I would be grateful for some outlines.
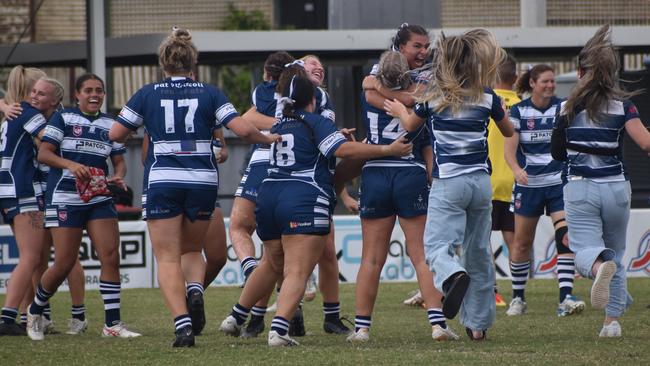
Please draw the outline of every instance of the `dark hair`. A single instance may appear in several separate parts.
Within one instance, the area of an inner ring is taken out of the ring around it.
[[[278,78],[278,83],[276,87],[276,91],[282,95],[284,90],[290,82],[293,76],[297,75],[303,77],[308,78],[304,67],[299,64],[294,64],[285,68],[282,72]]]
[[[532,87],[530,85],[530,81],[531,79],[536,82],[541,74],[548,71],[554,72],[554,68],[546,64],[537,64],[531,68],[521,75],[517,81],[516,86],[516,90],[519,95],[532,91]]]
[[[516,59],[511,55],[507,53],[506,59],[498,66],[497,73],[497,81],[503,83],[511,85],[515,84],[517,80],[517,70]]]
[[[284,70],[286,64],[293,62],[296,59],[288,53],[284,51],[279,51],[269,55],[266,60],[264,64],[264,70],[267,74],[272,80],[278,80],[281,74]]]
[[[394,51],[400,51],[400,46],[406,44],[410,39],[412,34],[424,35],[428,37],[429,35],[426,29],[419,25],[410,25],[407,23],[402,23],[398,29],[396,34],[392,39],[391,49]]]
[[[315,88],[312,82],[307,76],[299,75],[294,75],[286,85],[285,83],[281,96],[290,99],[288,100],[285,99],[285,103],[283,111],[283,115],[288,116],[294,116],[296,110],[303,109],[313,101]]]
[[[101,84],[103,89],[105,90],[105,85],[103,81],[98,75],[91,73],[87,73],[78,77],[75,82],[75,91],[80,92],[82,88],[84,83],[89,80],[98,80]]]

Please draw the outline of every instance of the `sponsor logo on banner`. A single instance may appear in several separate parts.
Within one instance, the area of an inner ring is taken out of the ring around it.
[[[545,247],[545,256],[537,265],[534,273],[535,275],[550,274],[554,274],[557,264],[557,260],[556,247],[554,238],[551,238],[547,243]]]
[[[639,243],[638,247],[638,251],[636,257],[632,258],[629,265],[627,270],[630,272],[643,272],[650,275],[650,229],[642,237]]]

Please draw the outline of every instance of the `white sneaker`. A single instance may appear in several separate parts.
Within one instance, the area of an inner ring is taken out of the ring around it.
[[[43,327],[43,333],[46,334],[59,334],[61,333],[57,331],[54,326],[54,321],[45,317],[42,317]]]
[[[65,334],[74,335],[78,335],[82,333],[87,329],[88,325],[87,319],[82,321],[78,319],[74,318],[71,319],[69,319],[68,326],[68,330]]]
[[[585,309],[586,305],[584,301],[580,300],[575,296],[571,295],[567,295],[562,303],[560,303],[557,309],[557,316],[562,317],[581,313]]]
[[[316,296],[318,288],[317,287],[316,278],[314,274],[312,273],[309,278],[307,282],[306,288],[304,293],[303,300],[308,302],[313,300]]]
[[[439,325],[437,324],[433,326],[432,327],[432,338],[437,341],[455,340],[459,340],[459,336],[454,333],[448,325],[447,328],[443,328]]]
[[[230,336],[237,337],[240,335],[242,326],[238,324],[234,316],[228,314],[228,317],[223,320],[219,328],[219,330],[225,334]]]
[[[408,298],[403,301],[404,306],[405,305],[412,306],[421,306],[424,304],[424,300],[419,289],[417,291],[410,293]]]
[[[126,324],[120,321],[116,324],[110,327],[104,325],[102,333],[103,338],[104,337],[128,338],[138,337],[142,335],[141,334],[128,330]]]
[[[597,272],[591,289],[591,305],[596,309],[604,309],[607,305],[609,301],[610,291],[610,283],[617,269],[616,263],[612,261],[606,261],[602,263]]]
[[[622,332],[620,324],[616,321],[612,321],[609,325],[604,325],[599,334],[599,337],[620,337],[622,336]]]
[[[44,330],[43,319],[44,319],[42,315],[34,315],[28,312],[27,313],[27,328],[26,328],[29,338],[36,341],[40,341],[44,340]]]
[[[269,312],[276,312],[277,310],[277,301],[272,304],[273,305],[268,306],[266,311]]]
[[[298,346],[299,344],[298,342],[291,338],[287,335],[280,335],[275,331],[271,330],[268,334],[268,345],[272,347],[283,347],[281,346],[287,347]]]
[[[369,330],[366,328],[360,328],[359,330],[350,334],[346,339],[347,342],[354,343],[365,343],[369,341]]]
[[[525,314],[527,309],[527,304],[520,297],[516,297],[512,299],[506,312],[506,315],[511,316],[517,316]]]

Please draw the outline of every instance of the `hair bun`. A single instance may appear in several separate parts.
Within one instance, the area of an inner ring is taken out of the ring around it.
[[[171,37],[179,40],[186,41],[191,41],[192,37],[189,31],[186,29],[175,27],[173,27]]]

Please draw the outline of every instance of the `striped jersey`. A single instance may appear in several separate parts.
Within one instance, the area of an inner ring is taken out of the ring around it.
[[[595,148],[604,148],[617,150],[617,154],[613,156],[597,155],[574,151],[567,147],[567,161],[568,169],[567,173],[569,177],[576,176],[588,178],[598,182],[614,182],[627,180],[627,174],[622,159],[622,143],[625,125],[628,121],[640,117],[637,109],[631,101],[620,101],[612,100],[604,111],[600,121],[595,122],[587,117],[586,111],[580,111],[569,124],[566,133],[567,142],[578,145]],[[562,103],[560,113],[565,114],[564,107],[565,103]]]
[[[437,113],[435,104],[429,102],[417,103],[414,108],[416,115],[427,120],[436,163],[432,174],[433,178],[449,178],[477,171],[484,171],[489,174],[490,170],[487,141],[487,128],[490,116],[496,121],[502,120],[505,115],[500,99],[492,89],[486,88],[481,101],[476,104],[465,103],[456,114],[449,107]]]
[[[264,181],[297,181],[307,183],[319,189],[330,198],[334,197],[332,178],[334,170],[331,161],[335,160],[334,153],[347,139],[338,131],[332,121],[320,115],[301,111],[296,112],[303,120],[287,117],[283,117],[277,122],[270,131],[281,136],[283,141],[271,144],[269,176]]]
[[[60,157],[91,167],[103,169],[108,174],[107,158],[125,153],[126,149],[123,145],[109,140],[108,133],[115,121],[109,116],[105,114],[89,115],[83,113],[77,108],[69,108],[59,112],[55,112],[48,121],[42,140],[56,146]],[[75,176],[67,169],[50,167],[47,185],[46,200],[47,204],[56,205],[88,205],[104,201],[111,200],[111,197],[101,196],[95,196],[87,203],[83,202],[76,191]]]
[[[361,102],[363,113],[362,117],[365,129],[367,132],[366,137],[367,143],[375,145],[390,145],[393,141],[405,135],[409,141],[413,142],[413,153],[402,157],[385,157],[368,160],[364,166],[397,167],[418,166],[426,170],[425,161],[422,152],[423,147],[430,146],[430,142],[426,127],[424,124],[416,131],[408,133],[403,127],[399,118],[394,118],[390,116],[382,109],[377,108],[368,103],[365,97],[365,92],[361,92]]]
[[[45,127],[47,122],[40,111],[24,101],[20,103],[23,110],[22,114],[15,119],[3,121],[0,127],[0,149],[2,156],[2,162],[0,168],[0,198],[23,198],[34,197],[43,193],[40,183],[40,176],[36,159],[36,150],[33,140]]]
[[[520,186],[529,187],[544,187],[562,184],[562,177],[563,163],[552,159],[551,152],[551,138],[556,112],[561,100],[553,96],[546,108],[541,109],[534,105],[531,98],[526,99],[514,105],[510,111],[510,120],[513,125],[515,132],[519,134],[519,143],[517,151],[517,158],[519,166],[525,170],[528,176],[528,183],[525,185],[516,183]]]
[[[212,152],[211,143],[214,129],[225,126],[233,119],[239,116],[234,107],[220,90],[213,86],[184,77],[171,77],[159,82],[146,85],[134,94],[124,107],[117,118],[117,122],[134,131],[142,125],[150,137],[153,159],[146,159],[150,166],[145,166],[149,188],[154,187],[164,188],[211,189],[218,187],[218,179],[217,164]]]

